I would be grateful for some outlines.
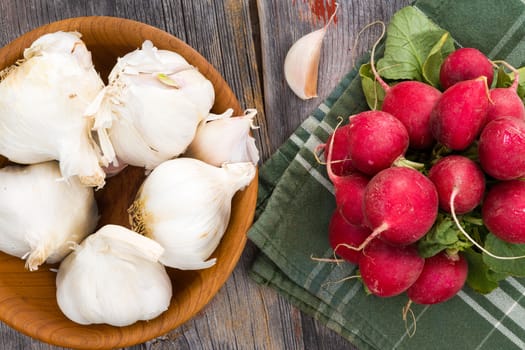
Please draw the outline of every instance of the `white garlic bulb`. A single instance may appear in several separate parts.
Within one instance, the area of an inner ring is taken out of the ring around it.
[[[43,262],[55,263],[63,259],[71,250],[71,243],[79,242],[95,228],[98,218],[98,212],[92,188],[81,185],[77,178],[72,178],[67,181],[60,180],[61,175],[58,164],[54,161],[26,166],[8,166],[0,169],[0,232],[0,250],[11,255],[26,259],[26,267],[30,270],[36,270]]]
[[[200,124],[194,139],[186,151],[185,156],[199,159],[211,165],[220,166],[225,163],[251,162],[257,165],[259,158],[259,153],[255,144],[255,140],[250,134],[250,130],[257,128],[254,124],[254,119],[257,113],[256,109],[248,109],[243,116],[230,117],[234,111],[230,109],[225,113],[217,118]]]
[[[100,158],[96,151],[96,146],[91,138],[89,122],[83,115],[87,107],[103,88],[104,84],[93,66],[90,53],[80,38],[80,34],[73,32],[58,32],[43,35],[24,51],[24,59],[0,73],[0,153],[15,163],[32,164],[52,160],[59,160],[62,177],[67,179],[73,176],[78,176],[84,185],[102,187],[105,175],[99,164]]]
[[[195,134],[198,124],[207,117],[214,102],[215,97],[213,85],[181,56],[177,53],[165,50],[159,50],[149,41],[145,41],[140,49],[131,52],[120,58],[109,75],[109,84],[91,105],[85,114],[94,118],[94,125],[104,157],[109,162],[118,163],[117,158],[128,164],[152,169],[163,161],[178,156],[185,151]]]
[[[182,157],[164,162],[152,171],[142,185],[133,204],[129,209],[130,219],[133,229],[158,242],[166,250],[159,260],[165,265],[180,269],[200,269],[212,266],[217,262],[214,258],[207,260],[217,247],[229,223],[232,197],[238,191],[246,187],[254,178],[256,171],[255,165],[250,162],[225,164],[221,168],[213,166],[196,159]]]
[[[66,317],[79,324],[96,324],[103,323],[115,326],[126,326],[141,320],[151,320],[167,310],[172,296],[171,282],[165,268],[158,260],[163,251],[159,244],[124,227],[115,225],[106,225],[85,239],[60,265],[56,279],[58,305]]]

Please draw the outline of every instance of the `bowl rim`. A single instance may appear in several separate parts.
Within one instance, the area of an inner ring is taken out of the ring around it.
[[[125,347],[139,344],[165,334],[190,320],[204,308],[218,292],[230,277],[241,256],[247,241],[247,231],[254,219],[257,194],[258,176],[258,171],[248,187],[236,194],[233,198],[231,224],[234,212],[233,208],[241,202],[243,207],[247,207],[250,214],[242,217],[236,216],[239,221],[235,229],[240,230],[244,233],[235,239],[235,250],[228,254],[229,260],[221,262],[221,270],[225,272],[213,277],[216,281],[211,285],[215,288],[201,295],[200,304],[194,306],[194,312],[174,321],[169,319],[150,331],[146,324],[136,334],[127,334],[133,332],[133,325],[124,327],[116,327],[105,325],[100,330],[93,332],[94,338],[102,335],[104,329],[115,329],[113,336],[105,338],[102,345],[99,341],[88,342],[85,337],[62,337],[51,329],[46,331],[36,331],[27,327],[25,323],[16,323],[16,313],[3,311],[7,308],[12,307],[12,299],[0,299],[0,319],[12,328],[31,337],[53,345],[72,348],[99,349]],[[29,46],[35,39],[44,34],[61,30],[82,32],[97,25],[116,26],[120,30],[136,30],[140,32],[140,36],[144,36],[143,40],[151,39],[148,35],[156,34],[159,40],[166,40],[160,45],[154,44],[160,49],[167,47],[183,48],[188,55],[182,55],[213,83],[216,93],[216,101],[227,97],[227,103],[237,112],[241,112],[240,104],[229,85],[215,68],[198,52],[186,43],[172,34],[151,25],[131,19],[109,16],[82,16],[68,18],[48,23],[26,32],[0,48],[0,62],[7,55],[8,59],[0,63],[1,68],[14,63],[19,58],[22,49]],[[100,325],[76,326],[82,328],[94,327],[98,329]],[[225,234],[230,234],[230,224]],[[170,305],[171,308],[178,305]],[[221,89],[217,90],[219,84]]]

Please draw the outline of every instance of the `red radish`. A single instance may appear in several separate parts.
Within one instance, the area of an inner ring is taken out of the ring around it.
[[[490,94],[491,103],[489,105],[486,121],[487,123],[499,117],[508,116],[514,117],[520,119],[525,119],[525,107],[521,99],[511,87],[506,88],[497,88],[491,89]]]
[[[348,245],[357,247],[370,235],[371,230],[365,227],[351,224],[342,214],[340,209],[337,208],[332,215],[329,226],[328,236],[330,245],[336,254],[347,261],[354,264],[358,264],[363,252],[352,249],[348,249]]]
[[[458,82],[443,93],[435,105],[430,120],[432,133],[438,142],[453,150],[463,150],[470,146],[478,136],[485,121],[489,103],[487,82],[485,76],[480,78]]]
[[[363,248],[375,237],[379,237],[386,242],[398,245],[406,245],[414,243],[426,234],[435,222],[438,212],[438,196],[434,184],[425,176],[414,169],[402,167],[392,167],[382,171],[374,176],[366,187],[363,199],[363,208],[366,225],[374,231],[363,243],[359,248]]]
[[[350,129],[348,123],[334,130],[327,140],[326,144],[322,144],[319,148],[323,148],[325,153],[325,159],[331,158],[331,172],[337,176],[344,176],[351,173],[355,170],[352,165],[349,154],[348,145],[348,132]],[[333,146],[330,148],[332,141],[333,137]],[[330,150],[334,153],[329,155]]]
[[[339,179],[335,187],[335,196],[336,206],[340,209],[343,216],[353,225],[363,225],[363,219],[362,200],[365,189],[369,181],[369,178],[357,172],[340,178]]]
[[[517,90],[519,82],[519,72],[513,67],[505,63],[503,63],[513,70],[514,74],[514,81],[510,87],[502,88],[494,88],[490,90],[490,102],[486,119],[486,123],[487,123],[499,117],[508,116],[514,117],[520,119],[525,119],[525,107],[522,100],[517,93]]]
[[[484,200],[482,207],[482,218],[484,223],[491,233],[503,240],[510,243],[521,244],[525,243],[525,182],[520,180],[511,180],[498,183],[489,190]]]
[[[404,81],[390,87],[386,84],[381,84],[386,93],[382,105],[382,111],[390,113],[401,121],[408,131],[410,142],[410,147],[414,149],[428,149],[436,142],[430,130],[430,118],[431,112],[436,102],[441,95],[440,91],[432,86],[418,81]],[[376,78],[381,83],[382,79],[378,76]]]
[[[440,208],[450,213],[450,199],[454,190],[457,191],[454,204],[456,214],[463,214],[472,210],[481,203],[485,190],[485,177],[480,167],[475,162],[468,158],[460,155],[450,155],[442,158],[432,166],[427,176],[434,184],[438,193],[439,203]]]
[[[390,113],[401,121],[407,130],[409,137],[410,147],[416,149],[426,149],[432,146],[435,141],[430,129],[430,116],[434,105],[441,94],[439,90],[430,85],[417,81],[403,81],[391,87],[383,80],[376,70],[374,62],[375,44],[371,56],[371,68],[375,78],[379,82],[385,93],[381,109],[385,112]]]
[[[429,258],[425,259],[423,270],[417,279],[407,290],[407,294],[410,300],[418,304],[430,305],[443,302],[449,300],[461,290],[465,283],[468,272],[468,264],[466,259],[461,255],[457,255],[450,257],[443,251]]]
[[[477,78],[481,76],[485,76],[489,87],[492,83],[494,74],[492,62],[480,51],[474,48],[459,48],[447,56],[443,62],[440,71],[440,82],[443,89],[447,89],[458,82]]]
[[[378,111],[366,111],[350,117],[350,128],[348,137],[350,157],[355,168],[365,174],[372,175],[390,166],[397,160],[403,157],[408,147],[409,141],[409,137],[406,129],[400,121],[389,113]]]
[[[392,246],[380,240],[375,239],[366,247],[358,265],[363,282],[373,295],[384,297],[389,297],[398,295],[407,290],[417,279],[423,269],[424,263],[424,259],[419,256],[417,248],[413,245],[403,246]]]
[[[517,119],[513,117],[501,117],[492,121],[485,126],[479,138],[478,148],[479,160],[482,168],[486,173],[495,178],[501,180],[507,180],[516,179],[525,176],[525,119]]]

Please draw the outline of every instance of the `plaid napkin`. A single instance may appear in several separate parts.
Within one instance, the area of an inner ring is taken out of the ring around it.
[[[302,124],[289,139],[260,169],[260,184],[256,220],[249,233],[249,238],[261,249],[249,274],[259,283],[271,286],[288,298],[293,304],[340,334],[361,349],[525,349],[525,279],[508,278],[494,291],[487,295],[479,295],[466,286],[455,298],[444,303],[431,306],[412,305],[417,328],[414,336],[408,336],[402,316],[402,309],[408,297],[381,298],[365,294],[360,280],[354,279],[341,281],[344,277],[356,275],[356,266],[347,263],[339,264],[314,261],[311,256],[333,258],[327,237],[327,229],[330,217],[335,207],[332,186],[322,165],[318,164],[313,153],[317,145],[324,142],[337,123],[337,117],[355,114],[367,108],[357,73],[354,69],[345,76],[331,94]],[[440,26],[451,33],[459,45],[477,47],[492,58],[505,60],[517,67],[525,64],[525,4],[519,0],[418,0],[413,5]]]

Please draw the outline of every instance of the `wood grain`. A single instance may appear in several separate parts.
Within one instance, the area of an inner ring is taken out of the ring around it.
[[[352,50],[359,30],[374,20],[388,20],[397,9],[409,4],[409,0],[363,0],[341,1],[336,24],[331,25],[323,42],[319,72],[318,98],[307,101],[300,101],[285,84],[282,69],[285,55],[291,44],[301,36],[322,26],[323,22],[312,13],[307,0],[258,1],[254,0],[115,0],[84,1],[78,0],[63,1],[57,0],[0,1],[0,47],[27,31],[50,22],[71,17],[99,15],[123,17],[143,22],[169,32],[187,43],[206,58],[222,75],[239,101],[241,109],[256,107],[258,111],[257,122],[260,127],[254,134],[265,161],[323,99],[352,66],[351,58],[368,50],[379,34],[379,28],[372,27],[361,35],[356,50]],[[193,318],[179,327],[151,341],[125,348],[135,350],[158,349],[353,349],[349,342],[292,306],[289,302],[269,288],[257,285],[248,278],[248,271],[257,250],[249,241],[239,263],[226,283],[208,305]],[[5,324],[0,324],[0,349],[22,349],[55,350],[60,348],[36,340],[16,331]]]

